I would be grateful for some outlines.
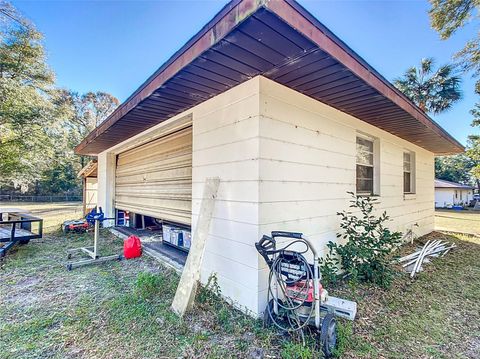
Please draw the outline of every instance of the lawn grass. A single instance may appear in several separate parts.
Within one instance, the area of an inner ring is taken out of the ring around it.
[[[214,290],[199,292],[195,309],[183,319],[177,318],[169,309],[178,281],[178,275],[146,256],[139,259],[78,268],[70,272],[65,269],[65,250],[89,243],[91,235],[52,233],[42,240],[14,248],[0,264],[0,352],[2,358],[265,358],[319,358],[320,354],[311,342],[307,347],[274,331],[263,329],[261,323],[232,308],[217,297]],[[432,235],[456,242],[459,247],[443,258],[434,260],[413,280],[404,274],[399,275],[391,289],[386,291],[362,285],[355,286],[344,284],[329,290],[332,295],[345,297],[358,301],[358,315],[355,322],[340,321],[339,332],[340,343],[339,356],[346,358],[480,358],[480,289],[479,278],[480,242],[477,238],[436,234]],[[108,232],[102,231],[102,255],[120,252],[123,243]],[[416,245],[402,248],[402,253],[410,253]]]
[[[63,222],[67,220],[78,219],[83,217],[83,207],[81,202],[26,202],[0,202],[0,207],[19,208],[27,210],[32,214],[41,218],[44,220],[43,227],[45,232],[54,232],[58,230]]]
[[[455,242],[459,247],[442,258],[437,258],[423,266],[425,270],[412,279],[404,274],[399,276],[390,290],[385,291],[362,285],[355,286],[345,285],[330,292],[335,295],[358,301],[359,305],[357,320],[353,323],[343,323],[346,338],[342,357],[349,358],[480,358],[480,239],[473,237],[449,235],[434,233],[402,249],[402,254],[413,252],[418,245],[432,238]]]
[[[135,260],[105,263],[100,265],[77,268],[70,272],[65,269],[66,249],[85,245],[91,241],[91,234],[70,234],[66,236],[56,233],[38,241],[33,241],[25,246],[14,247],[0,264],[0,331],[0,353],[2,358],[118,358],[225,358],[248,357],[251,352],[275,355],[294,344],[285,341],[284,336],[269,330],[264,330],[260,321],[255,320],[232,308],[210,291],[202,291],[201,299],[193,312],[181,320],[169,310],[179,278],[176,272],[166,269],[147,255]],[[122,243],[107,231],[103,231],[101,253],[106,255],[121,251]]]
[[[440,209],[435,210],[435,228],[438,230],[447,230],[452,231],[472,233],[480,235],[480,211],[474,211],[471,209],[459,211],[458,210]]]

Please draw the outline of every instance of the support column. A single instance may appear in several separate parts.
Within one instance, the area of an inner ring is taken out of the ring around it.
[[[97,177],[98,181],[97,205],[103,209],[105,216],[110,218],[115,216],[114,198],[115,194],[115,173],[116,157],[114,154],[107,152],[103,152],[98,155],[98,173]],[[106,227],[115,225],[112,219],[111,221],[106,221],[102,224]]]

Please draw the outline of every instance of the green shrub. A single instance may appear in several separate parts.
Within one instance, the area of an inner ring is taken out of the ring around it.
[[[341,218],[341,224],[342,232],[336,236],[344,240],[346,244],[340,244],[330,241],[327,245],[329,253],[321,262],[322,276],[326,282],[336,280],[335,272],[338,268],[342,269],[351,281],[371,282],[382,287],[389,287],[394,276],[394,272],[391,262],[392,252],[401,242],[402,234],[398,232],[392,232],[383,225],[390,220],[389,216],[384,211],[378,218],[373,214],[375,199],[370,197],[356,196],[352,193],[348,192],[352,197],[350,208],[358,210],[358,214],[347,211],[337,213]]]

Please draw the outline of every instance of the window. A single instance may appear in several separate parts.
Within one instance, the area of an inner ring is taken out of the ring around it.
[[[374,141],[363,137],[356,137],[356,190],[357,194],[362,194],[373,195],[374,193]]]
[[[404,193],[413,193],[415,192],[414,185],[414,178],[415,180],[414,173],[415,168],[414,161],[414,153],[410,152],[404,152],[403,155],[403,173],[404,189]]]

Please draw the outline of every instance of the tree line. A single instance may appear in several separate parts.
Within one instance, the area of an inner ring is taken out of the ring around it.
[[[106,118],[120,104],[115,97],[105,92],[94,91],[83,94],[55,86],[55,73],[47,64],[42,34],[8,2],[0,0],[0,192],[12,193],[18,191],[36,194],[79,193],[81,183],[76,175],[88,159],[74,154],[73,149],[86,135]],[[477,32],[477,36],[468,41],[453,57],[452,63],[437,67],[433,58],[422,59],[419,67],[413,66],[394,81],[394,85],[424,111],[434,115],[448,110],[462,98],[460,75],[465,74],[480,78],[480,36]],[[454,156],[437,157],[435,161],[435,173],[437,178],[480,186],[480,102],[471,109],[473,133],[469,136],[466,153]],[[431,25],[439,34],[441,39],[447,40],[470,21],[478,22],[480,0],[430,0],[431,6],[429,13]],[[480,96],[480,80],[476,80],[475,93]]]
[[[480,33],[478,31],[476,36],[468,41],[463,48],[458,50],[453,56],[453,62],[435,69],[433,58],[423,59],[419,67],[410,67],[403,76],[395,80],[394,84],[399,89],[425,112],[433,114],[437,114],[448,110],[462,97],[461,86],[461,74],[471,75],[478,79],[480,74]],[[467,184],[475,184],[480,192],[480,136],[478,132],[480,128],[480,101],[474,105],[470,112],[473,117],[471,124],[474,133],[469,135],[465,154],[451,156],[435,157],[435,172],[436,178]],[[478,26],[480,0],[430,0],[431,7],[429,13],[432,28],[438,32],[441,39],[446,40],[462,28],[469,22],[474,22]],[[477,80],[475,86],[475,94],[480,96],[480,80]]]
[[[73,148],[118,106],[119,101],[108,93],[97,91],[80,94],[74,91],[56,86],[54,71],[48,66],[42,35],[29,20],[24,17],[9,2],[1,1],[0,6],[0,193],[14,193],[19,192],[39,195],[65,193],[80,193],[81,182],[76,175],[89,158],[74,155]]]

